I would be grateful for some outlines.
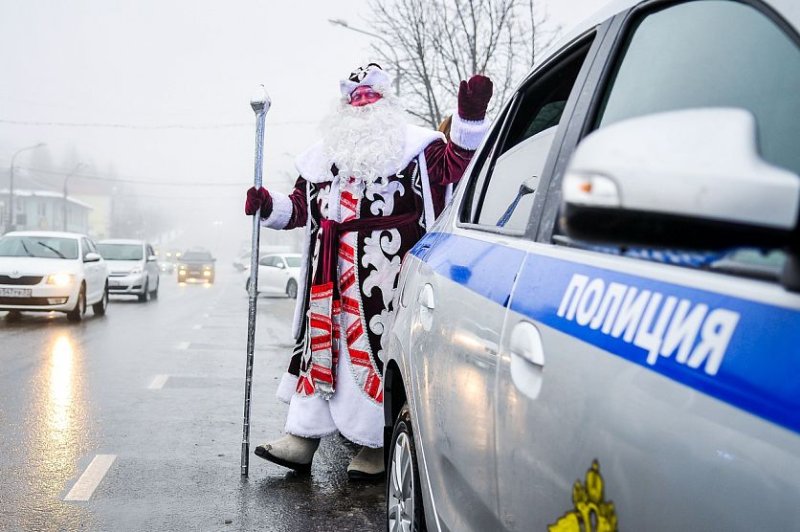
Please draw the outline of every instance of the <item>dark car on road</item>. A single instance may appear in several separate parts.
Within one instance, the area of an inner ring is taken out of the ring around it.
[[[209,251],[201,249],[190,250],[183,253],[178,262],[178,282],[201,282],[210,284],[214,282],[215,276],[215,259]]]

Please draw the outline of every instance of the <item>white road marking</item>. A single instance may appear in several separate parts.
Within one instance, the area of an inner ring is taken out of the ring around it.
[[[202,326],[201,324],[197,324],[192,327],[195,330],[199,330],[203,327]]]
[[[186,341],[185,341],[177,344],[176,349],[181,350],[186,350],[189,348],[190,342]]]
[[[111,455],[97,454],[64,499],[66,501],[89,501],[95,490],[106,474],[115,460],[117,455]]]
[[[160,374],[155,376],[148,387],[148,389],[154,390],[158,390],[163,388],[169,377],[169,376],[164,374]]]

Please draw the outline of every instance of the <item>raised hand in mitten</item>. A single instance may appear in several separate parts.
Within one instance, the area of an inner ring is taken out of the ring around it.
[[[260,218],[267,218],[271,213],[273,208],[271,195],[269,193],[263,186],[258,189],[252,187],[247,190],[245,204],[245,214],[251,216],[260,211]]]
[[[481,75],[476,75],[471,77],[468,81],[461,81],[458,93],[458,116],[464,120],[479,121],[485,118],[487,108],[493,92],[493,84],[489,77]]]

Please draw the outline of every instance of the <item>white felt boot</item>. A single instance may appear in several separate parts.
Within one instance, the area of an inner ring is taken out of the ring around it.
[[[376,448],[362,447],[361,449],[352,460],[347,469],[348,477],[353,480],[371,480],[381,478],[385,472],[385,468],[383,448]]]
[[[283,437],[275,441],[266,443],[258,446],[255,450],[256,455],[277,464],[294,470],[301,473],[306,473],[310,472],[312,460],[320,442],[320,438],[306,438],[288,434]]]

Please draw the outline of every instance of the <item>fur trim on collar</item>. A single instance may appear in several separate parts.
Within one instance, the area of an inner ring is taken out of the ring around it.
[[[301,176],[309,182],[314,183],[321,183],[334,180],[330,170],[334,161],[327,160],[321,141],[318,141],[298,156],[295,161],[296,168]],[[380,177],[388,177],[402,170],[429,145],[436,140],[446,140],[441,132],[409,124],[406,128],[406,135],[403,155],[397,168],[389,170],[388,174]]]

